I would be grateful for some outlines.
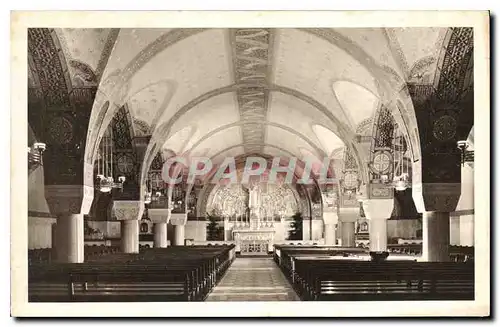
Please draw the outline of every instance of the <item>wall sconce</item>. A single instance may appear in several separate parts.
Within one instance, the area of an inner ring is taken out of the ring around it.
[[[46,145],[47,144],[39,142],[35,142],[32,147],[28,147],[28,167],[30,171],[35,169],[40,166],[43,166],[43,162],[42,157],[43,153],[46,149]]]
[[[399,191],[403,191],[407,189],[408,188],[410,184],[409,180],[409,176],[407,173],[403,173],[401,176],[395,177],[393,183],[395,190]]]
[[[144,203],[146,204],[150,204],[152,200],[152,192],[146,192],[145,194]]]
[[[468,142],[465,140],[461,140],[457,142],[457,147],[461,152],[461,163],[463,167],[466,162],[473,162],[474,160],[474,151],[467,150],[469,146]]]

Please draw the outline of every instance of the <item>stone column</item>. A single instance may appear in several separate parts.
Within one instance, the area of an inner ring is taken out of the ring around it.
[[[343,247],[355,247],[355,221],[343,221],[342,224],[342,239],[341,237]]]
[[[149,216],[154,224],[153,228],[154,236],[154,248],[166,248],[168,244],[167,239],[167,225],[170,219],[170,209],[148,209]]]
[[[473,163],[467,163],[462,167],[461,176],[461,196],[456,209],[458,215],[457,219],[459,219],[459,225],[460,243],[457,245],[466,246],[474,246],[474,172]]]
[[[76,263],[80,263],[84,261],[84,225],[83,214],[62,214],[58,215],[56,229],[57,246],[55,251],[56,255],[56,260],[59,262]]]
[[[143,213],[144,209],[144,201],[116,200],[113,203],[113,209],[117,220],[121,221],[121,248],[123,253],[139,253],[139,220]]]
[[[454,217],[450,217],[450,245],[460,245],[460,217],[458,216],[452,216]]]
[[[173,245],[179,246],[183,246],[184,245],[185,235],[185,225],[187,221],[187,213],[172,213],[170,222],[174,227],[174,238]]]
[[[454,212],[460,196],[461,186],[459,183],[426,183],[415,186],[412,190],[414,199],[417,210],[423,214],[423,249],[422,258],[424,261],[437,262],[444,262],[449,261],[450,231],[450,212]]]
[[[359,216],[359,207],[354,207],[352,208],[340,208],[338,215],[339,219],[341,222],[342,234],[341,238],[343,247],[356,247],[355,240],[355,223]]]
[[[230,241],[231,239],[232,224],[226,219],[223,221],[224,235],[224,241]]]
[[[84,262],[84,214],[88,213],[93,199],[93,187],[82,185],[45,185],[45,195],[51,212],[57,216],[57,222],[54,228],[53,238],[54,256],[55,261],[63,263],[80,263]]]
[[[389,254],[387,248],[387,221],[391,216],[394,206],[394,199],[368,199],[363,201],[363,208],[365,215],[369,222],[370,255],[374,261],[378,261],[385,260]]]
[[[129,220],[121,220],[121,248],[123,253],[139,253],[139,221],[136,219],[131,219]]]
[[[338,214],[335,212],[324,212],[323,215],[324,224],[325,238],[325,245],[334,245],[336,244],[336,240],[335,225],[337,224],[338,220]]]
[[[465,246],[474,246],[474,215],[464,215],[460,217],[459,225],[460,223],[460,244],[458,245]]]
[[[183,225],[174,225],[174,245],[178,246],[182,246],[184,245],[185,237],[185,226]]]
[[[165,248],[168,246],[167,237],[167,223],[165,222],[161,222],[159,223],[155,223],[153,227],[154,237],[154,245],[152,245],[156,248]]]
[[[449,261],[450,229],[450,219],[449,212],[425,212],[423,215],[423,258],[425,261],[436,262],[444,262]]]

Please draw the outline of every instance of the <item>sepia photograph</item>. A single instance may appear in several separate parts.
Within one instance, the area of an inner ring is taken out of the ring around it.
[[[11,316],[215,316],[359,316],[490,316],[490,191],[489,12],[436,12],[108,12],[11,12],[12,125],[12,159],[11,268]]]

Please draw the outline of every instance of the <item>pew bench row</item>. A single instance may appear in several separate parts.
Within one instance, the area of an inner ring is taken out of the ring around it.
[[[474,300],[474,262],[449,262],[445,263],[419,262],[412,260],[399,260],[380,262],[367,261],[356,259],[356,255],[361,253],[349,249],[338,247],[336,252],[331,247],[315,247],[309,248],[305,247],[275,246],[275,260],[302,300],[311,301],[361,301],[438,300]]]
[[[209,250],[195,247],[187,250],[183,247],[173,247],[165,249],[148,249],[138,254],[132,254],[126,255],[118,253],[101,256],[100,260],[78,264],[64,264],[34,265],[30,267],[29,276],[29,301],[34,302],[135,302],[142,301],[151,302],[190,301],[202,301],[219,281],[234,259],[234,245],[232,246],[213,247]]]

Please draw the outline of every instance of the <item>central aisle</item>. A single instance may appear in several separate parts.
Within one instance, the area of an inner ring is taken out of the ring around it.
[[[205,301],[299,301],[298,297],[280,270],[271,258],[236,258],[220,282]]]

